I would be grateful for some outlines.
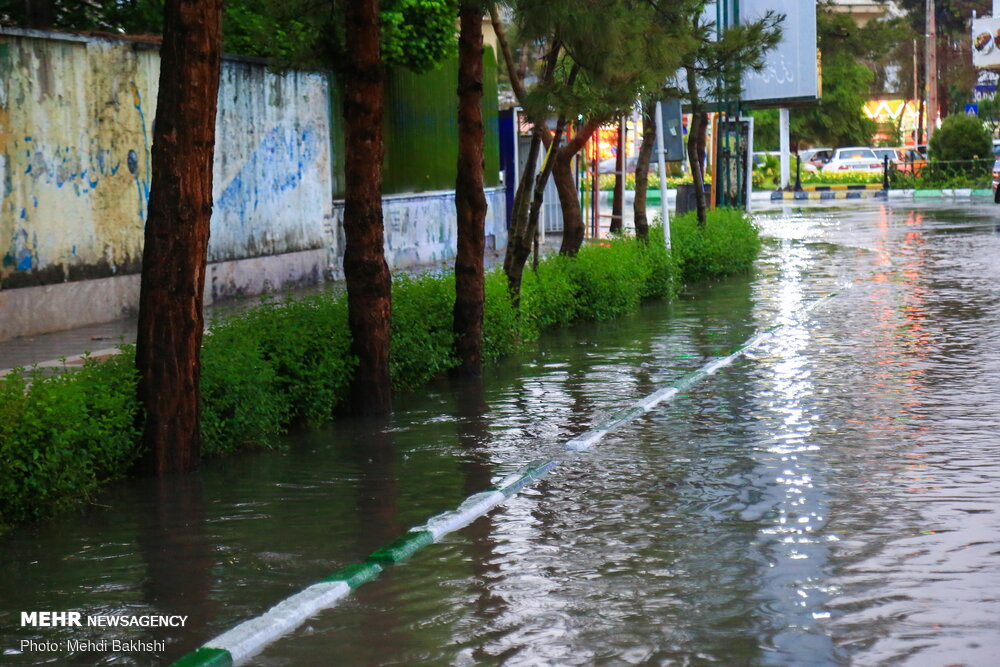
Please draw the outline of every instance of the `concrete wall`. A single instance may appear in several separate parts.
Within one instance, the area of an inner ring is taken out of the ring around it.
[[[0,255],[0,278],[4,289],[136,273],[139,267],[150,182],[150,151],[159,69],[158,52],[143,44],[68,36],[52,39],[0,35]],[[331,215],[329,108],[326,76],[308,72],[270,73],[261,65],[227,61],[222,64],[214,177],[215,202],[208,261],[215,262],[316,249],[323,246],[324,220]]]
[[[383,205],[386,260],[391,270],[441,262],[455,256],[457,243],[457,219],[454,190],[384,197]],[[488,209],[485,225],[487,251],[506,247],[507,240],[505,190],[501,187],[486,189]],[[341,280],[343,260],[343,200],[335,203],[332,223],[328,228],[329,270],[332,278]]]
[[[160,61],[154,43],[0,28],[0,340],[107,321],[134,314],[151,174],[150,154]],[[304,72],[274,73],[261,64],[229,59],[222,65],[214,172],[214,196],[206,301],[283,289],[342,276],[342,204],[333,201],[334,171],[331,137],[339,134],[339,117],[331,118],[331,88],[326,75]],[[393,269],[454,257],[456,226],[453,191],[387,196],[385,206],[387,260]],[[506,244],[504,192],[500,189],[489,190],[488,242],[501,249]]]

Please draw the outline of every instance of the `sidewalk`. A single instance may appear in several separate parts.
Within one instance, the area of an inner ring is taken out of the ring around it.
[[[82,366],[84,355],[97,357],[118,354],[118,345],[134,343],[136,336],[137,318],[129,318],[79,328],[30,336],[19,337],[0,342],[0,379],[15,367],[30,367],[37,364],[40,368],[59,368],[63,366]],[[210,324],[213,318],[223,317],[237,313],[257,305],[265,298],[279,301],[288,296],[303,296],[320,292],[330,288],[344,289],[344,281],[335,281],[287,292],[222,301],[206,307],[205,314],[206,325]],[[395,270],[392,275],[400,275],[442,271],[453,268],[454,258],[443,262]],[[503,251],[487,253],[485,260],[487,268],[503,263]],[[545,248],[557,247],[562,237],[549,234]]]

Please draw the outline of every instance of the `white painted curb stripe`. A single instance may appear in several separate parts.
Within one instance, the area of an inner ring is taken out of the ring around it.
[[[205,648],[214,648],[226,650],[231,654],[233,663],[238,664],[257,654],[267,645],[298,626],[304,621],[321,610],[331,606],[350,592],[350,587],[344,582],[317,583],[279,603],[262,615],[244,622],[204,644]]]
[[[203,648],[227,651],[231,656],[233,665],[237,665],[259,653],[265,646],[297,627],[311,616],[334,605],[353,589],[344,581],[317,583],[279,603],[262,615],[244,622],[204,644]],[[599,425],[566,442],[565,448],[577,451],[586,450],[614,429],[628,423],[659,405],[672,400],[685,388],[727,366],[772,336],[786,325],[776,325],[751,337],[733,353],[710,362],[667,387],[663,387],[640,399],[633,405],[614,414]],[[457,508],[431,517],[425,524],[411,528],[408,533],[429,533],[436,543],[446,535],[468,525],[515,495],[526,486],[545,475],[559,463],[554,460],[529,464],[498,482],[495,490],[480,492],[467,497]],[[800,312],[804,315],[838,294],[833,292],[815,301]]]

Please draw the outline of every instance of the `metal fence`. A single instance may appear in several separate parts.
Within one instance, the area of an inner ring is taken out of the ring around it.
[[[991,187],[991,176],[994,159],[983,159],[948,161],[936,160],[921,160],[907,161],[889,165],[883,182],[891,189],[917,189],[962,188],[984,189]]]

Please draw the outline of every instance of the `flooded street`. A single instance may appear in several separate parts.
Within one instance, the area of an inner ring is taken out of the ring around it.
[[[166,663],[326,576],[536,458],[557,458],[559,468],[488,515],[385,573],[253,658],[255,665],[931,665],[996,666],[1000,650],[1000,335],[1000,207],[975,200],[895,201],[768,208],[757,213],[766,242],[755,275],[693,290],[672,304],[650,304],[632,317],[553,332],[474,386],[441,381],[399,399],[391,422],[340,421],[324,430],[290,436],[290,449],[209,461],[197,475],[168,481],[132,480],[114,485],[84,510],[0,536],[0,649],[5,664],[149,664],[150,653],[19,652],[20,640],[163,640],[157,664]],[[578,454],[562,445],[611,413],[739,347],[757,331],[782,326],[744,357]],[[21,610],[79,611],[91,614],[177,614],[188,616],[184,628],[19,628]]]

